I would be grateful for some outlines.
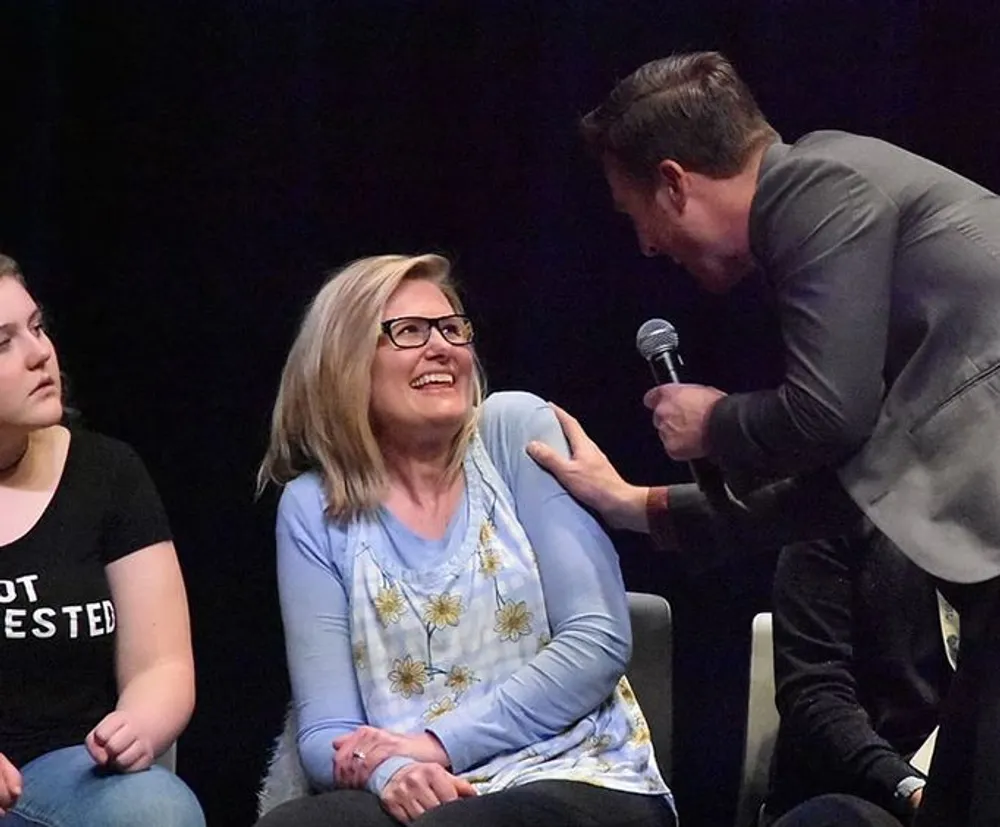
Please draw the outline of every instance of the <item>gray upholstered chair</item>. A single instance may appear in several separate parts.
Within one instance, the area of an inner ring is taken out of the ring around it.
[[[175,741],[167,751],[162,754],[157,758],[155,763],[173,772],[176,772],[176,760],[177,744]]]
[[[672,774],[673,730],[673,686],[672,682],[673,642],[671,606],[662,596],[629,591],[628,597],[633,639],[633,649],[631,661],[627,670],[627,676],[647,720],[658,765],[664,778],[669,782]]]
[[[652,743],[661,772],[669,782],[672,766],[672,621],[669,603],[662,596],[629,592],[628,599],[633,638],[633,652],[627,675],[649,725]],[[267,771],[258,794],[258,816],[263,814],[284,802],[308,794],[308,785],[298,757],[295,739],[297,726],[293,710],[288,708],[283,731],[274,744]]]
[[[755,827],[767,791],[771,759],[779,724],[779,716],[775,703],[774,657],[771,613],[760,613],[753,619],[745,745],[735,827]]]

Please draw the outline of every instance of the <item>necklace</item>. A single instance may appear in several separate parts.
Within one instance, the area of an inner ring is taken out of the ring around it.
[[[0,475],[5,474],[17,468],[23,460],[27,453],[30,445],[30,439],[26,439],[23,448],[13,461],[1,467],[0,468]]]

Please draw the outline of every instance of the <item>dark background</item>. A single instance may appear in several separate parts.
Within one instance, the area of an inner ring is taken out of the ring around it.
[[[580,151],[574,121],[636,65],[674,50],[715,47],[731,55],[786,141],[814,128],[842,128],[885,137],[999,188],[1000,12],[992,2],[889,0],[754,0],[447,2],[276,0],[269,2],[71,2],[24,0],[0,3],[0,249],[20,260],[37,295],[49,308],[76,403],[90,426],[132,442],[146,460],[167,503],[188,583],[199,672],[199,708],[180,744],[179,770],[201,798],[212,826],[251,824],[255,789],[287,695],[272,559],[273,494],[255,505],[251,491],[280,367],[303,308],[328,269],[360,255],[436,250],[455,258],[493,388],[526,388],[575,412],[628,478],[640,482],[678,481],[685,472],[662,455],[640,400],[649,380],[632,344],[637,325],[663,314],[678,326],[690,376],[732,391],[770,382],[778,366],[767,310],[750,283],[727,302],[697,295],[673,264],[641,260],[628,224],[612,213],[599,169]],[[673,780],[685,825],[726,824],[732,816],[741,747],[750,618],[767,605],[773,553],[762,549],[693,581],[642,537],[615,536],[629,587],[666,594],[674,605],[677,631],[675,772]]]

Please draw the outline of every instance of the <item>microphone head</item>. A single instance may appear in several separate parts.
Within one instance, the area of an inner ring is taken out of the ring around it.
[[[647,361],[664,352],[672,352],[677,349],[679,341],[678,335],[673,325],[666,320],[655,318],[646,321],[639,328],[636,335],[636,346],[641,356]]]

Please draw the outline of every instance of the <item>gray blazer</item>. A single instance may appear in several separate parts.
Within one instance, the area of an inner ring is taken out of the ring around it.
[[[771,474],[795,474],[833,468],[852,501],[916,563],[936,576],[955,582],[977,582],[1000,575],[1000,197],[935,163],[878,140],[836,132],[817,132],[791,145],[775,144],[765,153],[750,218],[751,248],[776,298],[786,349],[786,377],[778,389],[725,397],[715,408],[708,429],[713,458]],[[801,495],[819,525],[841,506]],[[787,513],[793,501],[779,497],[764,510],[771,515]],[[810,533],[794,530],[784,540]]]

